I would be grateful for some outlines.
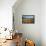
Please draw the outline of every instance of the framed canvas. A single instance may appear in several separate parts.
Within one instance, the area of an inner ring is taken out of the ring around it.
[[[33,15],[22,15],[22,24],[34,24],[35,22],[35,16]]]

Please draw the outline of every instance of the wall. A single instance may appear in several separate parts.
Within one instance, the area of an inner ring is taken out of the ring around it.
[[[0,27],[6,27],[10,29],[12,29],[12,8],[13,4],[17,1],[15,0],[0,0]]]
[[[42,39],[41,38],[42,44],[42,46],[46,46],[46,0],[42,0],[41,3],[41,37]]]
[[[25,39],[26,38],[31,39],[35,41],[36,46],[41,46],[41,22],[40,24],[41,17],[40,19],[41,15],[40,12],[41,14],[41,1],[39,0],[23,0],[18,6],[17,4],[17,8],[15,4],[13,8],[14,19],[15,23],[14,21],[15,27],[15,29],[19,31],[17,32],[22,32]],[[35,15],[35,24],[22,24],[22,15]],[[19,3],[19,0],[18,1]]]

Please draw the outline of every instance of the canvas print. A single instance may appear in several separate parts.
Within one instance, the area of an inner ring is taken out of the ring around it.
[[[35,20],[35,16],[33,15],[23,15],[22,18],[22,24],[34,24]]]

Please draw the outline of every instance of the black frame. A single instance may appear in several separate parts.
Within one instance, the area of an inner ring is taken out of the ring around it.
[[[35,15],[22,15],[22,24],[34,24],[35,22]]]

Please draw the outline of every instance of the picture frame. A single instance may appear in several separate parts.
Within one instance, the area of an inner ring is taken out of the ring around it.
[[[22,24],[34,24],[35,22],[35,15],[22,15]]]

